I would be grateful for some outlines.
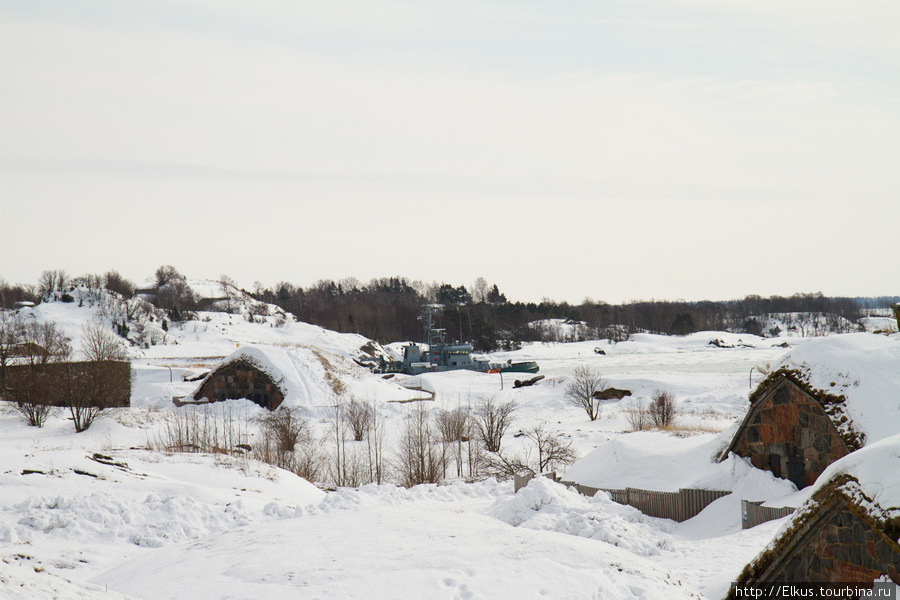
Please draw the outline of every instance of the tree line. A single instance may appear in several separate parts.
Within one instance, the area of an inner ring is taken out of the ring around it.
[[[277,306],[303,321],[343,333],[357,333],[380,342],[423,340],[423,327],[419,317],[427,304],[441,304],[436,325],[446,330],[447,339],[472,342],[478,352],[512,348],[525,341],[574,341],[588,339],[623,339],[635,332],[681,335],[707,330],[770,334],[759,319],[762,315],[803,313],[820,315],[829,320],[824,326],[829,331],[846,331],[861,317],[863,309],[888,306],[900,297],[866,298],[830,297],[819,292],[767,297],[756,295],[725,301],[651,300],[612,304],[587,298],[578,305],[544,298],[540,303],[509,300],[497,285],[478,277],[470,286],[441,282],[425,283],[397,276],[362,282],[354,278],[322,280],[306,287],[283,281],[269,288],[257,282],[250,291],[241,290],[256,300]],[[108,289],[127,299],[141,291],[158,308],[166,311],[171,321],[183,321],[201,307],[183,276],[172,265],[162,265],[150,279],[150,286],[142,289],[113,270],[101,275],[70,276],[63,270],[44,271],[37,285],[12,285],[0,279],[0,306],[10,309],[24,302],[38,302],[52,298],[67,301],[66,287],[77,285]],[[235,283],[222,275],[222,285]]]

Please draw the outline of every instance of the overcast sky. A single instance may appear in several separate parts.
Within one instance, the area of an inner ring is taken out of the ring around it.
[[[323,278],[399,276],[468,286],[481,276],[516,300],[719,299],[819,291],[829,295],[887,295],[900,290],[900,2],[886,1],[654,0],[246,1],[0,0],[0,277],[12,283],[36,283],[43,269],[62,269],[74,275],[115,269],[140,284],[164,263],[193,278],[231,277],[246,288],[285,280],[305,286]]]

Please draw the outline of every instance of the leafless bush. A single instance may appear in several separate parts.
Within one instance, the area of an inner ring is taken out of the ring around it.
[[[134,283],[121,275],[116,270],[111,270],[106,273],[103,278],[106,289],[121,295],[125,299],[131,298],[136,288]]]
[[[372,406],[354,398],[346,405],[343,413],[353,437],[354,441],[363,441],[366,437],[371,427],[374,416],[374,410]]]
[[[231,453],[240,446],[249,444],[250,435],[247,421],[239,418],[228,404],[221,410],[217,410],[208,405],[202,407],[186,406],[170,413],[167,417],[162,431],[157,434],[152,444],[154,449],[179,452]]]
[[[300,409],[292,409],[282,405],[277,410],[264,413],[259,419],[262,425],[262,432],[265,439],[270,441],[275,450],[280,453],[293,452],[302,438],[309,435],[308,421],[300,415]]]
[[[123,370],[122,365],[128,358],[128,354],[118,337],[99,323],[89,323],[82,328],[82,349],[86,362],[81,364],[78,369],[70,369],[70,375],[66,381],[66,401],[77,432],[82,432],[89,428],[104,409],[119,405],[125,390],[130,394],[132,373],[127,364]]]
[[[467,410],[462,408],[458,408],[453,410],[448,410],[440,409],[437,413],[435,418],[438,430],[443,442],[448,443],[467,440],[469,435],[469,414]]]
[[[317,481],[321,473],[321,467],[324,459],[320,449],[320,442],[312,434],[308,419],[304,415],[301,409],[282,406],[275,411],[267,412],[257,419],[261,426],[260,435],[253,444],[251,458],[291,471],[310,481]]]
[[[335,443],[333,452],[328,456],[326,472],[330,480],[337,486],[353,487],[376,481],[382,481],[384,476],[383,447],[383,428],[373,408],[357,402],[356,409],[362,405],[369,413],[369,426],[360,441],[366,444],[346,440],[351,429],[347,414],[353,402],[348,403],[339,398],[330,409],[331,435]]]
[[[424,483],[437,483],[443,478],[445,459],[442,446],[437,439],[430,422],[429,410],[421,405],[416,405],[407,416],[405,426],[400,438],[397,459],[397,476],[401,485],[408,487]]]
[[[469,409],[461,407],[453,410],[439,410],[435,418],[440,438],[446,449],[450,450],[449,454],[455,463],[458,477],[463,477],[466,461],[466,455],[465,448],[470,447],[472,443],[472,421]]]
[[[70,277],[65,270],[48,270],[43,272],[39,280],[39,291],[41,296],[49,299],[54,293],[63,291],[69,283]]]
[[[524,432],[527,438],[532,442],[537,453],[537,459],[536,463],[537,469],[536,474],[554,470],[570,465],[575,462],[577,455],[571,446],[571,442],[564,442],[560,436],[551,432],[546,429],[546,424],[542,423]]]
[[[377,410],[373,400],[372,407],[372,417],[371,424],[366,436],[366,445],[368,457],[368,469],[369,471],[368,482],[373,482],[379,484],[384,483],[387,477],[387,464],[384,456],[385,434],[385,425]]]
[[[566,442],[556,433],[547,430],[546,423],[541,423],[523,432],[526,438],[530,443],[525,445],[523,451],[517,454],[506,454],[502,452],[489,453],[484,456],[482,467],[483,473],[502,479],[509,479],[517,475],[536,474],[558,469],[572,464],[577,458],[575,451],[571,448],[571,442]]]
[[[600,400],[595,397],[596,393],[608,387],[606,380],[596,371],[586,366],[578,366],[574,372],[572,378],[565,391],[565,397],[570,403],[584,410],[592,422],[600,416]]]
[[[486,450],[494,453],[499,452],[503,436],[513,421],[513,414],[517,408],[517,403],[513,400],[505,402],[498,402],[492,397],[481,399],[475,410],[475,420],[483,443]]]
[[[64,365],[71,355],[71,348],[67,339],[53,322],[41,323],[32,321],[25,323],[17,319],[11,319],[3,325],[7,328],[4,354],[6,358],[16,353],[18,365],[14,369],[3,368],[4,398],[14,402],[15,409],[31,426],[42,427],[48,417],[56,411],[55,406],[64,405],[66,376]]]
[[[294,452],[292,465],[290,469],[296,474],[311,482],[320,481],[322,473],[322,466],[325,460],[321,449],[320,441],[310,434],[302,438]]]
[[[492,453],[487,453],[483,455],[479,468],[482,475],[495,478],[499,480],[509,480],[516,476],[534,472],[528,465],[528,461],[531,453],[527,451],[525,453],[517,455],[507,455],[502,452]]]
[[[631,427],[632,431],[640,431],[649,428],[651,421],[647,406],[643,400],[639,400],[637,403],[626,411],[626,417],[628,422]]]
[[[674,421],[677,411],[674,394],[668,391],[660,390],[656,390],[652,398],[649,408],[650,419],[655,427],[663,427],[671,425]]]
[[[48,404],[30,403],[10,404],[12,410],[22,416],[30,426],[39,427],[43,427],[48,418],[55,415],[59,412],[59,408]]]

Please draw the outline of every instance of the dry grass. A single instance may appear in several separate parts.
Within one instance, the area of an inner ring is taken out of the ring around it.
[[[678,436],[686,436],[695,435],[703,433],[719,433],[728,427],[718,427],[709,423],[702,422],[695,424],[686,424],[682,423],[677,425],[672,424],[663,426],[655,427],[653,429],[669,433]]]
[[[333,374],[336,370],[329,360],[324,355],[321,351],[313,347],[307,348],[313,353],[322,365],[325,371],[325,378],[335,395],[340,396],[346,391],[346,386]]]

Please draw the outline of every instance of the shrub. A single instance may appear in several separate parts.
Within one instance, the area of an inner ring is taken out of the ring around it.
[[[343,414],[355,442],[364,440],[372,425],[374,417],[374,410],[372,406],[356,399],[352,399],[344,408]]]
[[[655,427],[663,427],[671,425],[674,421],[677,412],[674,394],[668,391],[660,390],[656,390],[652,398],[649,408],[650,419]]]
[[[475,410],[476,424],[485,447],[488,452],[499,452],[503,436],[513,421],[513,414],[517,407],[517,403],[513,400],[503,403],[496,402],[493,397],[482,399]]]
[[[565,397],[570,403],[584,410],[592,422],[600,416],[600,401],[594,395],[608,387],[606,380],[596,371],[586,366],[580,366],[575,369],[572,378],[565,391]]]
[[[399,440],[399,450],[397,456],[397,475],[402,486],[409,487],[424,483],[438,483],[443,479],[445,467],[445,455],[432,427],[429,410],[423,406],[418,405],[413,408],[407,416],[406,424]]]
[[[649,427],[651,421],[648,409],[643,400],[639,400],[637,404],[627,411],[627,419],[632,431],[641,431]]]

